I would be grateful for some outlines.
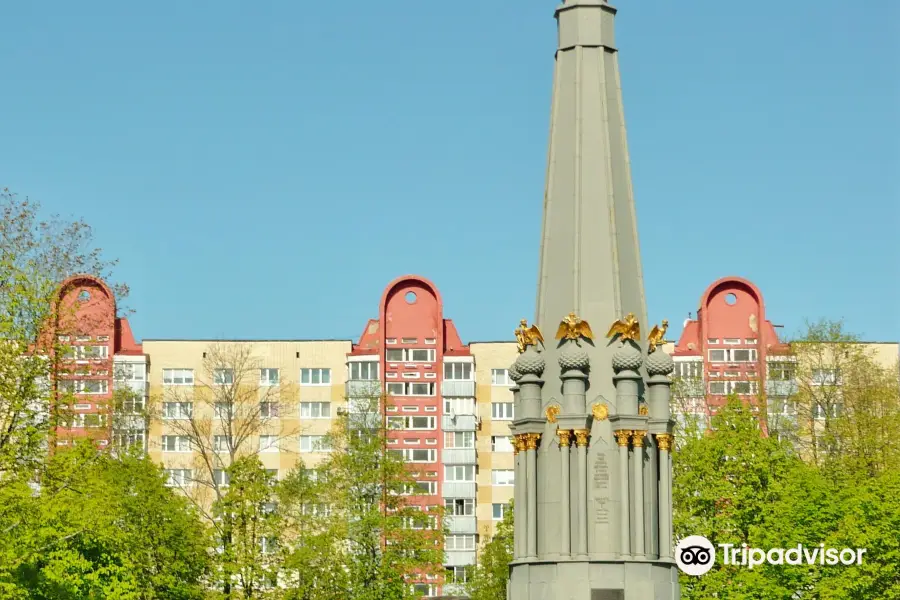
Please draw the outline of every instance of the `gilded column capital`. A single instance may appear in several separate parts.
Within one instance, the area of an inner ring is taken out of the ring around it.
[[[560,441],[559,442],[560,447],[564,447],[566,448],[570,447],[572,438],[572,431],[568,430],[563,430],[561,429],[557,431]]]
[[[644,438],[648,432],[640,430],[634,430],[632,433],[632,442],[634,447],[639,448],[643,446]]]
[[[514,445],[516,449],[517,453],[522,452],[526,450],[526,445],[525,436],[528,434],[516,434],[514,437]]]
[[[661,434],[657,434],[656,437],[657,444],[660,450],[666,451],[670,451],[674,443],[674,435],[666,433]]]
[[[617,444],[621,447],[628,447],[632,433],[632,430],[619,430],[614,432],[617,440]]]
[[[524,434],[525,439],[525,450],[536,450],[541,437],[541,433],[528,433]]]
[[[576,440],[576,447],[587,447],[590,434],[590,431],[587,429],[579,429],[574,431],[574,433]]]

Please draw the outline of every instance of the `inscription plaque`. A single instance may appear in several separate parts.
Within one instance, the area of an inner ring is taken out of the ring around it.
[[[609,485],[609,470],[605,454],[602,453],[597,455],[594,464],[593,481],[595,490],[608,489]]]
[[[609,500],[607,497],[595,498],[595,524],[609,524],[609,509],[606,505]]]

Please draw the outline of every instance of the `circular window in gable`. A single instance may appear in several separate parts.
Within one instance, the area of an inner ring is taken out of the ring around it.
[[[86,302],[90,299],[91,295],[89,291],[87,290],[81,290],[79,293],[77,298],[79,302]]]
[[[417,301],[417,297],[415,293],[416,292],[410,291],[405,294],[405,299],[408,304],[413,304]]]
[[[725,297],[725,301],[728,305],[732,306],[736,304],[737,300],[736,294],[732,293],[728,293]]]

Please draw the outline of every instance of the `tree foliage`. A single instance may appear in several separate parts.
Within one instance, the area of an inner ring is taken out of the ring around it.
[[[495,534],[481,549],[478,563],[474,570],[466,588],[471,600],[507,600],[507,586],[509,574],[509,563],[513,560],[514,542],[513,524],[514,520],[512,502],[504,514],[503,520],[498,524]]]

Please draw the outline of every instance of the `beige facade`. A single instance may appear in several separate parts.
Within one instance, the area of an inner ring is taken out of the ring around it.
[[[143,349],[149,358],[150,418],[148,454],[169,469],[203,469],[202,461],[196,451],[184,451],[184,446],[171,437],[191,435],[179,410],[189,410],[174,404],[191,403],[191,419],[211,427],[199,435],[206,438],[208,444],[215,445],[217,436],[225,432],[216,430],[215,403],[227,399],[248,405],[262,402],[272,405],[253,423],[243,423],[245,435],[235,442],[241,455],[257,453],[265,467],[283,477],[301,458],[308,467],[320,462],[323,454],[315,451],[315,440],[329,432],[338,408],[345,406],[346,356],[351,348],[351,341],[262,341],[144,340]],[[237,392],[221,390],[228,387],[242,388]],[[232,370],[228,378],[216,372]]]
[[[511,382],[508,378],[507,367],[513,363],[517,357],[516,344],[512,342],[474,342],[469,345],[475,360],[476,386],[476,410],[480,425],[476,438],[477,462],[477,498],[476,513],[481,543],[487,541],[494,533],[497,522],[494,505],[509,505],[513,496],[513,475],[514,461],[509,428],[513,416],[512,409],[513,395],[510,389]]]

